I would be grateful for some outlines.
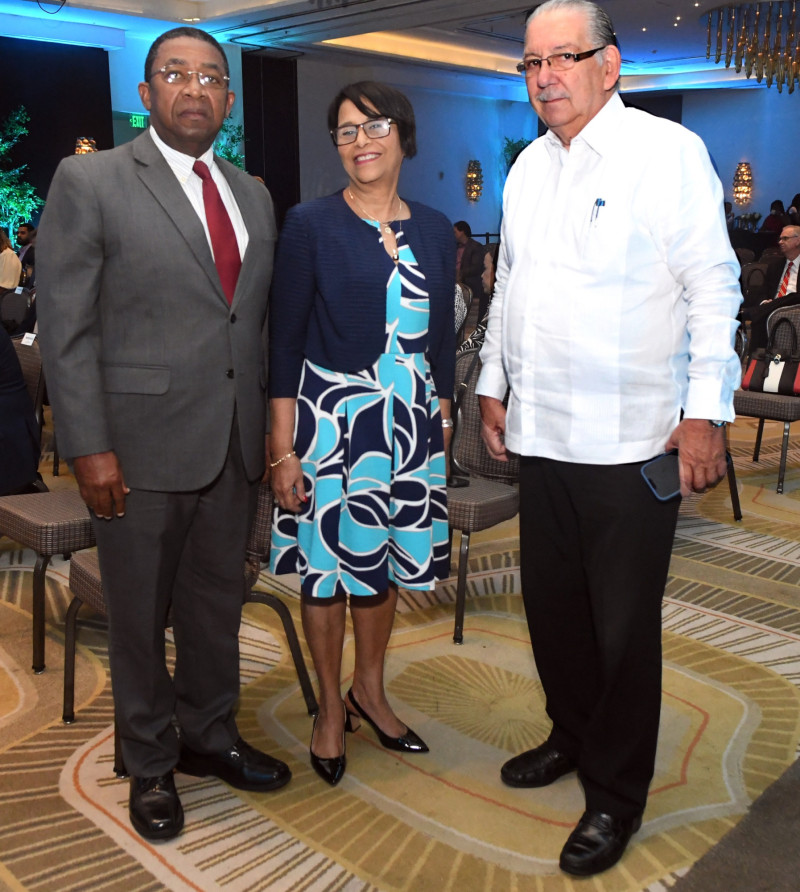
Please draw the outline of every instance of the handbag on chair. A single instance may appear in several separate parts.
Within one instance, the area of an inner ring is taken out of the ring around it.
[[[749,363],[741,384],[743,390],[792,396],[800,396],[800,355],[796,330],[791,320],[786,318],[780,318],[771,331],[767,346],[756,351]],[[781,353],[776,346],[778,333],[783,325],[788,326],[791,336],[791,351],[788,355],[785,350]]]

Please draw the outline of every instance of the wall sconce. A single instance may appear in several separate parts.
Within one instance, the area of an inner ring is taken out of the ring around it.
[[[477,202],[481,196],[482,192],[483,177],[480,162],[477,160],[469,160],[465,179],[466,197],[472,202]]]
[[[76,139],[75,154],[86,154],[96,152],[98,151],[95,139],[93,138],[80,137]]]
[[[734,176],[733,183],[733,192],[734,202],[738,205],[745,205],[749,203],[752,197],[753,183],[753,177],[750,163],[746,162],[740,162],[737,166]]]

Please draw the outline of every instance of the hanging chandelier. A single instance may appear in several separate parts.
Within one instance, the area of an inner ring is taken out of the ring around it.
[[[798,19],[797,0],[783,0],[783,2],[765,2],[723,5],[710,10],[708,14],[707,43],[707,60],[713,55],[717,65],[724,58],[725,66],[729,67],[733,64],[737,73],[744,69],[747,79],[754,75],[759,84],[764,78],[768,87],[775,83],[780,93],[786,84],[790,93],[794,92],[795,84],[800,82],[800,23]]]

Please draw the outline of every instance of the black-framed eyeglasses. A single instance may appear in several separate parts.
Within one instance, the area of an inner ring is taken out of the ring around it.
[[[184,86],[189,84],[193,75],[197,76],[200,86],[212,89],[225,89],[230,80],[229,76],[219,73],[188,70],[174,65],[167,65],[155,71],[153,75],[159,74],[167,84],[177,86]]]
[[[516,67],[518,72],[527,76],[532,75],[540,69],[543,62],[547,62],[549,67],[556,71],[562,71],[572,69],[577,62],[590,58],[598,52],[606,48],[606,46],[601,46],[590,50],[578,53],[567,52],[554,54],[544,58],[532,57],[517,63]]]
[[[371,139],[378,139],[387,137],[391,130],[391,125],[396,122],[388,117],[379,117],[370,119],[359,124],[346,124],[331,130],[330,134],[335,145],[340,146],[350,144],[356,141],[359,129],[363,129],[364,133]]]

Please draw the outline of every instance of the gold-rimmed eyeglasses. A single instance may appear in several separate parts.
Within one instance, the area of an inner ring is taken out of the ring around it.
[[[153,75],[159,74],[167,84],[177,86],[185,86],[190,83],[192,76],[197,76],[200,86],[212,89],[225,89],[230,80],[230,76],[215,72],[206,72],[189,70],[175,66],[169,65],[156,70]]]
[[[566,52],[554,54],[544,58],[532,57],[525,59],[516,65],[517,71],[522,74],[530,76],[539,71],[543,63],[547,62],[549,67],[557,72],[571,69],[578,62],[589,58],[607,47],[602,46],[590,50],[578,53]]]

